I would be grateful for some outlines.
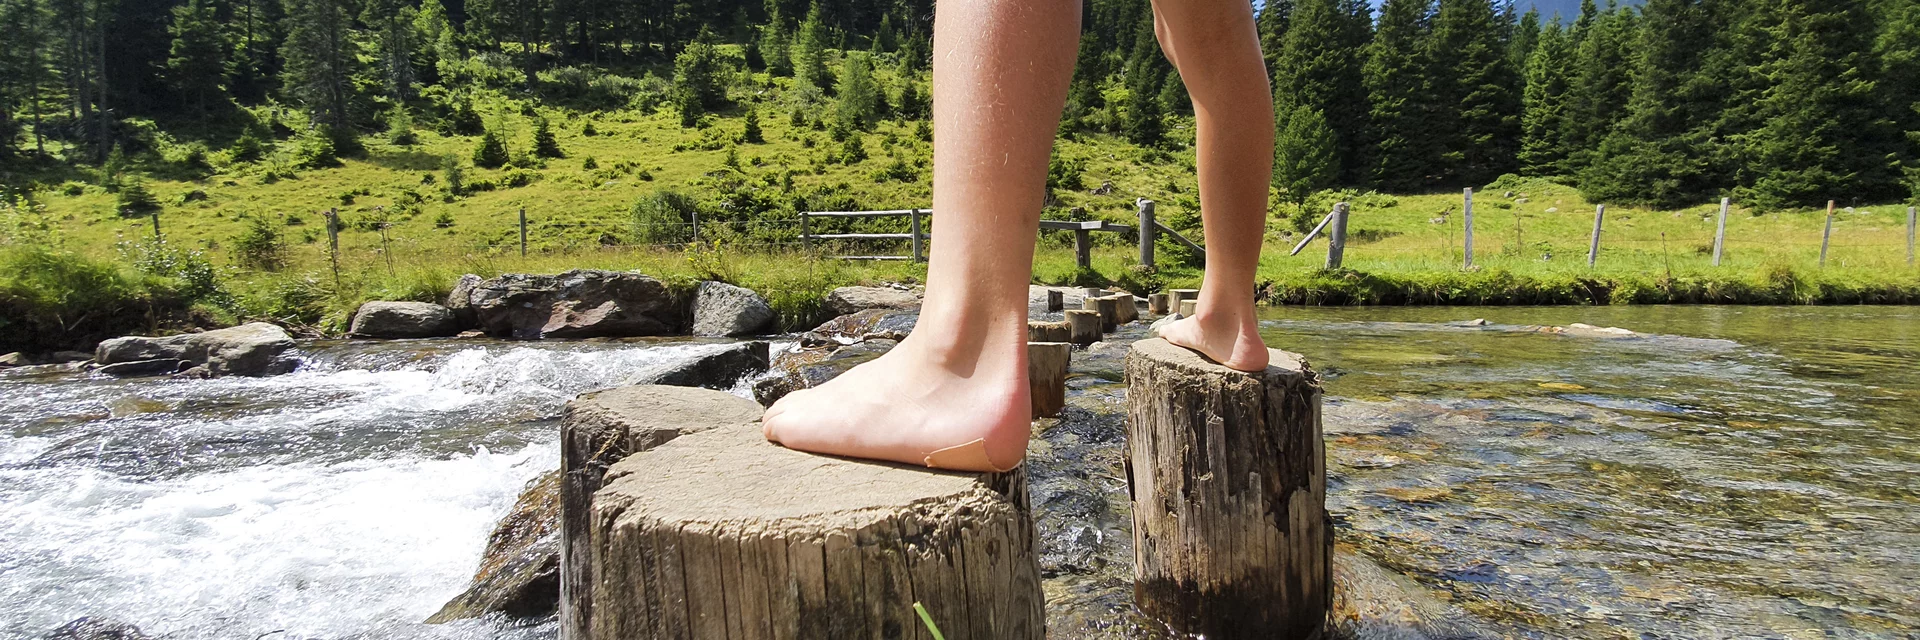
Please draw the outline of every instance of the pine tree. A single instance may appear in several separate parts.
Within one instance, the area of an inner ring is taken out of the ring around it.
[[[819,3],[814,1],[799,27],[792,50],[792,62],[798,86],[811,86],[824,90],[833,82],[826,61],[826,34]]]
[[[1887,159],[1895,156],[1897,135],[1876,99],[1876,65],[1872,64],[1873,24],[1864,0],[1768,0],[1765,10],[1779,35],[1772,57],[1763,66],[1772,83],[1756,105],[1765,122],[1743,141],[1754,168],[1754,182],[1744,193],[1756,207],[1767,208],[1815,204],[1844,195],[1871,201],[1895,197],[1902,186]]]
[[[505,165],[509,159],[509,153],[505,145],[504,138],[497,130],[489,128],[482,136],[475,149],[472,159],[475,166],[481,168],[495,169]]]
[[[793,75],[794,69],[791,48],[785,31],[784,22],[779,15],[777,4],[771,5],[768,23],[761,27],[761,37],[759,48],[767,70],[770,75],[777,77]]]
[[[1534,176],[1560,175],[1566,171],[1565,163],[1569,150],[1565,141],[1566,128],[1565,124],[1572,44],[1571,37],[1557,22],[1548,26],[1528,60],[1526,70],[1527,79],[1523,99],[1522,136],[1519,158],[1522,174]]]
[[[1427,187],[1438,172],[1438,147],[1428,120],[1434,107],[1426,90],[1427,60],[1423,45],[1434,0],[1386,0],[1382,7],[1377,33],[1367,49],[1364,76],[1369,95],[1370,138],[1373,148],[1370,182],[1380,189],[1403,192]]]
[[[1363,50],[1371,34],[1366,2],[1357,0],[1298,0],[1295,4],[1276,67],[1274,86],[1276,104],[1308,106],[1324,115],[1336,141],[1335,157],[1339,159],[1339,180],[1348,183],[1363,183],[1370,177],[1371,167],[1364,168],[1363,138],[1367,124],[1367,92],[1362,76],[1361,57],[1354,54]]]
[[[330,126],[337,134],[344,135],[350,130],[350,106],[352,101],[355,60],[349,39],[350,22],[346,0],[287,0],[288,36],[282,48],[282,58],[286,61],[282,81],[285,90],[294,101],[305,109],[313,123]]]
[[[395,102],[404,102],[414,96],[416,76],[413,59],[419,44],[419,34],[414,25],[418,12],[407,0],[365,0],[361,21],[374,28],[381,74],[389,99]]]
[[[419,73],[422,83],[426,85],[440,84],[442,76],[441,66],[456,62],[460,56],[455,31],[449,21],[444,7],[440,0],[423,0],[420,8],[414,15],[413,28],[417,42],[413,67]]]
[[[1538,45],[1542,32],[1541,16],[1537,8],[1530,8],[1526,13],[1522,14],[1517,23],[1512,25],[1512,33],[1507,50],[1508,66],[1520,74],[1520,89],[1523,94],[1528,80],[1525,73],[1531,55]]]
[[[1442,141],[1441,167],[1443,180],[1479,185],[1515,169],[1520,129],[1516,73],[1508,66],[1505,45],[1500,41],[1494,8],[1487,0],[1440,0],[1426,52],[1431,62],[1429,93],[1437,105],[1432,122]]]
[[[1289,27],[1290,17],[1293,10],[1293,0],[1266,0],[1262,5],[1256,23],[1258,35],[1270,78],[1277,75],[1280,54],[1284,47],[1285,35]]]
[[[675,106],[679,109],[683,126],[691,126],[705,113],[726,105],[726,87],[725,76],[731,72],[726,62],[709,37],[697,39],[686,46],[675,59],[675,72],[673,81]]]
[[[1338,169],[1334,135],[1320,111],[1308,105],[1295,104],[1282,107],[1276,125],[1275,163],[1272,183],[1288,201],[1302,205],[1315,193],[1334,184]]]
[[[851,130],[868,130],[877,122],[880,92],[872,74],[871,58],[867,52],[854,51],[844,54],[843,69],[836,84],[836,116],[839,122]]]
[[[749,108],[745,116],[743,133],[741,138],[743,142],[754,144],[764,143],[764,138],[757,109]]]
[[[1896,128],[1907,133],[1912,142],[1900,155],[1916,191],[1920,189],[1920,2],[1889,2],[1881,21],[1884,25],[1876,43],[1875,56],[1880,62],[1878,87],[1882,90],[1887,111]],[[1914,195],[1920,198],[1920,190]]]
[[[543,158],[561,158],[565,155],[560,148],[555,135],[551,129],[549,121],[544,117],[536,116],[534,120],[533,141],[534,155]]]
[[[1709,160],[1717,143],[1710,133],[1724,99],[1718,79],[1700,77],[1719,22],[1702,0],[1650,0],[1643,8],[1633,91],[1626,116],[1603,140],[1580,179],[1581,188],[1590,200],[1675,207],[1706,199],[1713,192]]]
[[[209,110],[212,102],[223,98],[226,70],[225,53],[228,45],[221,36],[214,7],[202,0],[190,0],[185,4],[174,7],[168,31],[172,37],[167,64],[167,79],[173,90],[183,97],[189,98],[194,110],[203,114]]]
[[[1151,14],[1146,14],[1144,19],[1136,24],[1132,52],[1126,66],[1125,85],[1128,92],[1122,129],[1127,138],[1135,144],[1146,146],[1159,145],[1163,140],[1165,129],[1165,106],[1159,99],[1159,94],[1170,67],[1153,36]]]
[[[1632,92],[1632,62],[1630,47],[1636,25],[1635,12],[1612,7],[1607,12],[1588,14],[1593,0],[1585,0],[1581,23],[1576,23],[1575,36],[1577,40],[1574,68],[1569,86],[1566,115],[1566,144],[1571,151],[1567,163],[1568,172],[1580,172],[1589,164],[1600,143],[1616,123],[1624,117]]]

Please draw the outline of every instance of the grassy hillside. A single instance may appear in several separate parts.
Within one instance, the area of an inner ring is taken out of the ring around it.
[[[836,142],[826,105],[798,100],[785,90],[792,80],[761,75],[735,83],[735,107],[686,128],[672,109],[573,110],[494,90],[475,101],[488,128],[504,132],[517,167],[479,170],[469,162],[479,138],[417,130],[417,143],[393,144],[383,134],[362,137],[363,150],[330,167],[299,168],[298,117],[277,109],[256,112],[285,135],[259,162],[232,161],[222,139],[166,135],[118,176],[68,167],[44,168],[27,202],[3,211],[11,242],[48,244],[94,260],[133,264],[154,235],[150,216],[120,214],[123,197],[101,184],[141,182],[158,200],[160,226],[170,248],[199,252],[232,300],[208,309],[214,316],[270,318],[337,329],[360,300],[376,298],[436,299],[459,274],[559,270],[582,267],[637,268],[674,279],[723,278],[770,292],[795,327],[812,321],[819,296],[832,287],[859,281],[916,279],[925,266],[902,262],[850,263],[830,258],[835,252],[904,253],[903,243],[820,248],[812,255],[798,247],[796,211],[926,207],[930,200],[930,142],[924,119],[893,119]],[[1920,301],[1920,272],[1906,264],[1904,205],[1874,204],[1838,214],[1827,266],[1818,266],[1824,211],[1732,212],[1725,265],[1710,266],[1715,204],[1679,210],[1610,209],[1598,267],[1588,269],[1585,256],[1594,210],[1575,190],[1543,180],[1506,179],[1480,188],[1475,207],[1476,267],[1464,269],[1462,194],[1315,194],[1302,209],[1276,194],[1261,271],[1268,300],[1285,303],[1563,303],[1716,302],[1834,303]],[[1158,201],[1161,220],[1200,239],[1191,147],[1139,148],[1111,135],[1082,133],[1057,140],[1051,218],[1082,215],[1132,224],[1136,197]],[[1038,282],[1118,283],[1135,288],[1198,285],[1199,268],[1170,249],[1157,273],[1133,269],[1132,239],[1101,233],[1092,273],[1075,270],[1067,233],[1045,235],[1034,273]],[[1323,272],[1324,241],[1291,258],[1293,242],[1338,199],[1354,204],[1346,270]],[[697,205],[703,249],[689,249],[690,223],[651,207],[637,225],[635,203],[659,198],[663,189],[686,194]],[[527,157],[535,116],[549,121],[565,157],[539,160]],[[336,279],[322,211],[338,209],[343,225]],[[902,219],[822,224],[813,230],[905,230]],[[757,113],[764,142],[743,141],[748,111]],[[523,208],[529,221],[528,257],[520,257],[518,218]],[[449,191],[448,161],[462,165],[460,193]],[[1176,122],[1171,138],[1190,137],[1191,122]]]

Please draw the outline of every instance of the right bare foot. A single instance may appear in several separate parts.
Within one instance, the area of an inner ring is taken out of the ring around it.
[[[1221,365],[1240,371],[1251,372],[1264,371],[1269,363],[1269,352],[1258,332],[1258,323],[1251,308],[1239,314],[1224,314],[1199,311],[1193,316],[1181,319],[1161,329],[1159,335],[1170,343],[1193,350]]]
[[[937,348],[922,346],[911,336],[893,350],[818,387],[791,393],[770,407],[762,418],[766,439],[792,449],[843,456],[894,461],[937,468],[981,472],[1010,470],[1023,462],[1030,433],[1030,402],[1023,342],[963,362],[941,356]]]

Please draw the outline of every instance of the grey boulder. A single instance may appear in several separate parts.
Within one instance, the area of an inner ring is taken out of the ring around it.
[[[723,390],[731,389],[741,378],[766,372],[769,367],[769,343],[764,341],[752,341],[731,345],[721,350],[699,356],[683,362],[675,363],[664,369],[641,377],[631,384],[695,387]]]
[[[439,337],[453,336],[460,331],[454,312],[447,307],[433,303],[402,301],[371,301],[363,304],[356,313],[351,324],[350,333],[354,337],[392,339]]]
[[[687,324],[687,301],[658,280],[639,273],[592,270],[575,270],[556,275],[506,274],[475,285],[470,298],[479,328],[492,336],[525,339],[653,336],[679,333]]]
[[[267,323],[250,323],[244,325],[200,333],[161,337],[123,337],[104,341],[97,347],[94,359],[107,372],[115,371],[111,365],[152,361],[184,361],[190,366],[204,366],[209,376],[267,376],[292,372],[300,364],[292,353],[296,344],[283,328]],[[143,373],[129,375],[151,375],[173,371],[161,371],[158,362],[135,368]]]
[[[472,299],[473,291],[485,280],[479,276],[472,274],[465,274],[458,279],[450,292],[445,305],[453,314],[458,325],[462,330],[469,329],[479,325],[473,308]]]
[[[918,308],[921,304],[921,295],[912,290],[905,290],[888,287],[865,287],[852,286],[838,288],[829,293],[825,305],[828,310],[836,315],[846,315],[868,309],[881,308],[903,309]]]
[[[554,470],[530,481],[508,514],[498,523],[489,538],[481,562],[468,589],[448,602],[425,622],[435,624],[496,614],[517,618],[530,618],[550,615],[557,611],[560,587],[559,553],[560,545],[560,471]]]
[[[775,319],[775,313],[766,299],[753,290],[717,281],[709,281],[700,283],[693,306],[692,331],[697,336],[722,337],[756,334],[768,329]]]

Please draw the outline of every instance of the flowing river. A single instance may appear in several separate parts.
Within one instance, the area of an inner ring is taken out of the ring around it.
[[[1272,345],[1306,354],[1326,378],[1330,503],[1342,543],[1445,597],[1480,628],[1514,637],[1777,638],[1916,637],[1920,622],[1920,308],[1617,307],[1581,308],[1270,309],[1263,330]],[[112,381],[83,374],[22,370],[0,372],[0,638],[32,638],[81,615],[118,619],[165,638],[552,638],[552,622],[419,623],[465,587],[490,528],[530,478],[557,465],[557,413],[567,399],[713,347],[689,340],[525,343],[438,341],[306,343],[307,364],[295,375],[258,379]],[[1053,637],[1154,637],[1127,612],[1130,538],[1121,451],[1124,343],[1076,353],[1067,415],[1038,432],[1030,463]],[[1535,326],[1577,323],[1630,328],[1634,335],[1544,333]],[[1141,337],[1138,325],[1115,338]]]

